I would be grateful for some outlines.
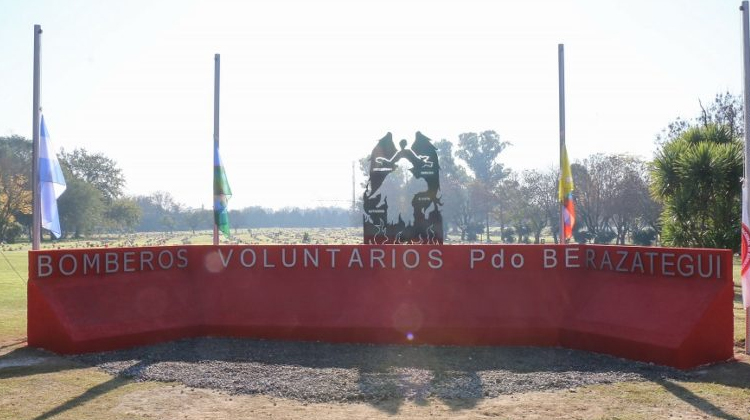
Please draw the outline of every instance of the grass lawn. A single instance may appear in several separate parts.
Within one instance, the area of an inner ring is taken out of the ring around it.
[[[26,336],[26,282],[28,277],[27,250],[4,251],[0,257],[0,343],[19,339]]]
[[[741,264],[739,257],[735,257],[733,267],[733,275],[735,296],[734,301],[734,330],[735,346],[744,347],[746,338],[746,331],[745,318],[746,314],[742,304],[742,295],[740,282],[741,276],[740,272]]]

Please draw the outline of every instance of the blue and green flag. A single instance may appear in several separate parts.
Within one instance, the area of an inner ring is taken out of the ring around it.
[[[232,194],[219,152],[218,145],[214,151],[214,185],[213,189],[214,197],[214,217],[216,226],[226,237],[230,237],[230,230],[228,214],[228,201]]]

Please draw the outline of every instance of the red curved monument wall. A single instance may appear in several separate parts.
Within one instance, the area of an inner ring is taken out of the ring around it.
[[[186,337],[210,335],[345,342],[560,346],[593,351],[683,368],[730,359],[733,355],[733,297],[731,252],[724,250],[708,250],[578,245],[489,245],[415,246],[320,245],[278,246],[183,246],[79,250],[33,251],[29,253],[28,316],[28,344],[64,354],[108,350]]]

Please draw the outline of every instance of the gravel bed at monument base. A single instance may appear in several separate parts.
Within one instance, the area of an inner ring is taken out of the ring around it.
[[[190,387],[214,389],[236,394],[259,394],[315,402],[373,401],[400,398],[418,400],[434,397],[444,399],[474,399],[541,390],[574,389],[585,385],[660,379],[686,379],[692,374],[666,367],[620,359],[610,356],[560,348],[419,346],[348,344],[221,338],[195,338],[117,351],[69,356],[74,360],[100,368],[111,374],[129,377],[139,381],[151,380],[182,383]]]

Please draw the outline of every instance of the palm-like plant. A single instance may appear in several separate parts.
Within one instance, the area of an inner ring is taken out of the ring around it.
[[[739,242],[741,178],[743,170],[743,154],[742,143],[733,137],[726,126],[710,124],[705,126],[691,128],[678,137],[662,146],[652,164],[652,195],[663,203],[662,222],[662,239],[664,244],[672,246],[726,248],[737,249]]]

